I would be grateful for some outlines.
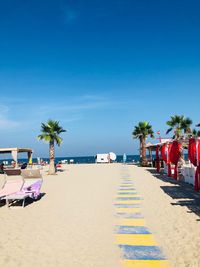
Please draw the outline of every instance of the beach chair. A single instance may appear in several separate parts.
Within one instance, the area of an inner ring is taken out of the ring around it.
[[[40,194],[40,190],[42,185],[43,180],[41,175],[40,172],[38,174],[38,170],[22,170],[23,174],[24,175],[18,175],[10,176],[6,175],[6,177],[5,182],[3,187],[0,191],[0,199],[2,199],[6,200],[7,206],[7,207],[11,207],[12,203],[17,201],[22,200],[22,206],[23,208],[25,204],[25,200],[29,197],[35,200],[39,198]]]
[[[4,169],[4,174],[5,172],[7,176],[11,176],[18,175],[18,177],[21,173],[21,169],[17,169],[11,168],[9,169]]]
[[[15,194],[18,192],[20,192],[23,187],[24,182],[22,177],[20,176],[9,176],[5,175],[5,178],[4,183],[0,191],[0,200],[5,199],[6,199],[6,197],[10,195]]]
[[[30,197],[34,199],[38,199],[40,196],[40,191],[43,181],[43,179],[39,169],[34,169],[28,170],[30,169],[23,169],[25,170],[21,170],[21,176],[22,176],[24,180],[24,184],[22,190],[22,192],[29,194]]]
[[[5,175],[4,174],[0,174],[0,191],[2,189],[5,183]]]

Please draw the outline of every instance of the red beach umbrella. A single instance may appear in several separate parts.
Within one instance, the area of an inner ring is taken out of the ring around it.
[[[156,164],[157,172],[160,172],[160,164],[159,151],[160,147],[158,144],[156,147]]]
[[[177,181],[178,173],[178,164],[181,154],[181,145],[178,141],[174,140],[176,141],[173,141],[169,154],[169,159],[170,163],[174,164],[175,165],[174,176],[174,177]]]
[[[166,144],[163,144],[161,147],[161,155],[162,159],[166,164],[167,162],[167,158],[166,151],[167,147]]]
[[[167,143],[167,158],[168,172],[168,177],[171,177],[172,176],[171,171],[170,155],[170,153],[172,145],[170,142],[168,145]]]
[[[199,139],[191,138],[190,137],[188,151],[188,155],[189,159],[193,165],[197,167],[196,169],[195,178],[195,183],[194,188],[196,191],[200,189],[200,141]]]
[[[196,142],[195,138],[190,138],[189,140],[188,153],[188,157],[192,164],[195,166],[197,165],[197,161],[196,156],[197,155],[196,148]]]

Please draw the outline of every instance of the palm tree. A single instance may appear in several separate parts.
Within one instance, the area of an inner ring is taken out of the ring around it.
[[[132,135],[134,139],[139,139],[140,143],[140,150],[141,164],[142,166],[146,166],[147,165],[146,152],[146,140],[149,135],[152,138],[154,138],[154,133],[151,125],[147,122],[139,122],[137,126],[135,126],[134,131],[133,129]]]
[[[55,121],[50,119],[46,122],[48,123],[42,123],[41,126],[41,133],[42,134],[38,135],[38,140],[43,140],[49,143],[49,151],[50,161],[49,170],[49,174],[55,174],[55,151],[54,146],[55,142],[58,146],[60,146],[62,142],[62,138],[59,135],[64,132],[66,132],[66,130],[65,130],[60,126],[58,121]]]
[[[192,136],[195,137],[200,137],[200,130],[193,129],[192,132]]]
[[[178,138],[182,137],[182,132],[184,132],[184,134],[188,134],[187,135],[191,133],[191,128],[190,128],[192,124],[192,120],[189,118],[182,115],[181,116],[177,115],[173,115],[175,116],[171,116],[171,120],[167,121],[167,125],[171,127],[166,131],[166,135],[167,134],[173,130],[174,130],[175,134],[174,133],[173,139],[180,139]]]

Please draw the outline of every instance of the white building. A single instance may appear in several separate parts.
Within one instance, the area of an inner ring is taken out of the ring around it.
[[[96,155],[95,160],[96,158],[96,163],[108,163],[112,162],[116,160],[116,155],[112,152],[109,153],[99,154]]]

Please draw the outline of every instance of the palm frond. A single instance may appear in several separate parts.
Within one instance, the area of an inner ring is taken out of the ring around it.
[[[140,121],[134,128],[134,129],[132,133],[133,138],[136,139],[140,139],[141,137],[146,138],[149,136],[153,138],[154,137],[154,133],[152,127],[149,123],[150,122],[143,121],[145,122]]]
[[[51,119],[50,119],[46,122],[48,123],[41,123],[41,133],[42,134],[38,135],[38,140],[44,140],[46,142],[56,142],[56,143],[59,147],[62,142],[62,138],[59,136],[62,132],[63,133],[67,131],[61,126],[60,127],[59,121],[55,121]]]
[[[166,131],[166,135],[167,134],[173,130],[172,126],[171,128],[170,128]]]

